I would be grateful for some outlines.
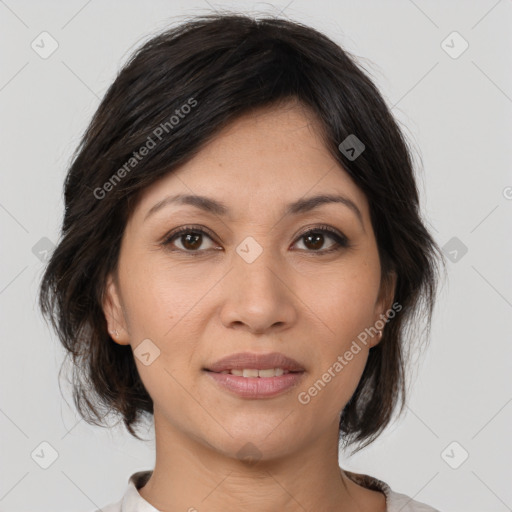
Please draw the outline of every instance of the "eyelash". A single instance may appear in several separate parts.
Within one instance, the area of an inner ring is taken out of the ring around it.
[[[339,251],[344,248],[348,248],[350,244],[347,238],[336,230],[328,226],[323,225],[308,230],[298,236],[297,241],[311,234],[326,233],[335,241],[335,246],[331,249],[315,251],[313,250],[307,250],[305,251],[317,255],[323,255]],[[168,248],[174,240],[185,234],[200,234],[208,236],[209,238],[213,240],[213,236],[208,231],[194,226],[184,226],[166,235],[161,243],[162,246]],[[177,248],[168,250],[182,252],[194,256],[198,256],[207,251],[201,250],[193,251]]]

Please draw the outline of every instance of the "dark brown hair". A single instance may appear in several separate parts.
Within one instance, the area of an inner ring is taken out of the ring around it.
[[[79,412],[87,422],[101,426],[107,413],[120,414],[129,432],[139,439],[132,426],[153,413],[153,403],[138,374],[131,347],[119,345],[110,339],[102,305],[107,274],[116,269],[123,230],[142,190],[192,157],[227,123],[250,110],[266,106],[278,106],[293,98],[317,115],[326,147],[367,196],[384,279],[395,271],[397,278],[394,300],[403,308],[386,326],[381,342],[370,350],[368,361],[356,391],[342,413],[340,421],[340,441],[345,445],[360,443],[360,449],[374,440],[389,422],[397,405],[401,400],[400,414],[405,404],[405,355],[414,338],[406,335],[406,326],[414,327],[419,316],[426,317],[429,332],[435,299],[439,262],[444,262],[442,254],[420,218],[419,199],[410,151],[406,141],[375,85],[347,51],[319,32],[300,23],[278,18],[257,18],[231,13],[195,17],[152,38],[135,52],[109,88],[75,152],[65,182],[65,211],[61,237],[42,278],[39,300],[44,315],[49,318],[73,363],[73,396]],[[355,160],[340,151],[339,144],[353,133],[366,147]],[[143,158],[137,158],[142,147],[150,147],[150,140],[155,143]]]

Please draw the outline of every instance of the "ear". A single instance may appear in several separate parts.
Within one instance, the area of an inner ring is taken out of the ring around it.
[[[123,308],[121,304],[119,289],[114,275],[110,273],[107,278],[103,300],[102,307],[107,323],[109,334],[113,341],[121,345],[127,345],[131,342],[128,334],[126,320]]]
[[[381,281],[381,285],[378,298],[375,306],[374,325],[377,329],[382,325],[382,334],[385,329],[386,320],[388,315],[387,312],[391,309],[396,289],[397,275],[395,271],[390,271],[388,274],[384,275]],[[376,345],[382,340],[382,335],[373,338],[372,346]]]

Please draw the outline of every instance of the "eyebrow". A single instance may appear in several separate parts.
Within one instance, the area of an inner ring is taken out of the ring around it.
[[[185,194],[179,194],[177,195],[169,196],[158,202],[150,208],[145,217],[144,221],[156,212],[166,206],[174,204],[193,206],[204,211],[220,216],[228,216],[230,212],[228,207],[223,203],[214,199],[205,196]],[[295,215],[307,212],[326,204],[342,204],[349,208],[358,218],[364,230],[364,225],[362,215],[359,209],[355,203],[345,196],[332,194],[323,194],[298,200],[287,205],[285,210],[284,215]]]

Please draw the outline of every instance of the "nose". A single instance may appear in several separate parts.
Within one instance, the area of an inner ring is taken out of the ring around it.
[[[297,305],[299,301],[296,294],[297,284],[301,276],[291,270],[286,270],[277,257],[269,250],[263,250],[259,256],[253,261],[236,254],[233,259],[233,267],[222,283],[222,297],[221,320],[226,327],[231,328],[244,329],[256,334],[285,330],[295,323],[297,318]]]

